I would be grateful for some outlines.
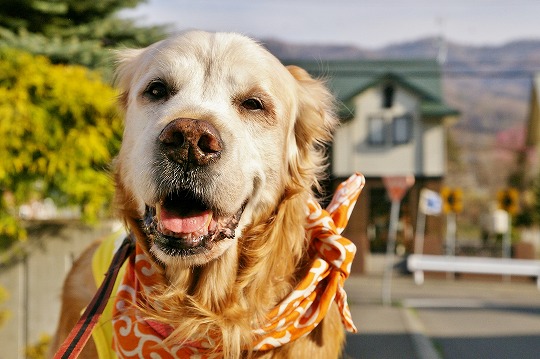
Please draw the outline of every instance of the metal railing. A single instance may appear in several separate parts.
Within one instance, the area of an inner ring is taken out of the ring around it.
[[[537,277],[537,286],[540,291],[540,260],[513,259],[507,258],[469,257],[461,257],[437,255],[431,255],[413,254],[408,257],[407,262],[407,267],[414,275],[414,280],[417,285],[423,284],[424,280],[424,271],[428,271],[454,273],[470,273],[483,274],[504,275]]]

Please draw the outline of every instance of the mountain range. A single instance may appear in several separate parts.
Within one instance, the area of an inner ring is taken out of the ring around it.
[[[365,49],[353,46],[337,45],[292,44],[273,39],[263,40],[264,45],[279,58],[285,59],[314,60],[321,61],[335,59],[433,59],[441,58],[445,100],[462,112],[461,118],[455,126],[474,132],[496,132],[516,126],[522,126],[525,120],[532,74],[540,70],[540,40],[525,40],[515,41],[498,46],[470,46],[442,40],[436,37],[432,37],[409,42],[390,45],[379,49]]]

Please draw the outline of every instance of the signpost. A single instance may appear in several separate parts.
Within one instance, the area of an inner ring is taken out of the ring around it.
[[[507,221],[508,225],[506,230],[504,234],[502,246],[502,258],[511,258],[511,242],[512,220],[512,216],[519,211],[519,193],[516,189],[512,188],[506,188],[508,189],[499,190],[497,194],[498,205],[499,209],[507,212]]]
[[[389,229],[387,243],[387,248],[385,262],[385,266],[382,289],[382,300],[384,305],[391,305],[391,286],[396,240],[397,228],[399,220],[399,214],[401,201],[410,187],[414,185],[415,180],[414,176],[410,175],[408,176],[397,176],[383,177],[383,183],[391,200],[391,209]]]
[[[456,218],[456,214],[461,212],[463,208],[462,199],[462,192],[460,188],[453,189],[445,186],[441,191],[441,196],[443,200],[443,209],[446,214],[446,233],[445,254],[449,256],[455,256],[456,238],[457,229]]]
[[[417,254],[422,254],[424,245],[424,238],[426,215],[439,215],[442,211],[443,204],[442,199],[438,192],[423,188],[420,193],[419,204],[419,208],[417,216],[417,223],[416,227],[414,253]]]

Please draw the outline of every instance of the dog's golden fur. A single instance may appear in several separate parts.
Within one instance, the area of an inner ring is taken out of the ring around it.
[[[167,43],[156,51],[163,56],[175,46],[184,46],[181,51],[198,51],[197,57],[207,68],[220,65],[212,62],[204,46],[215,46],[218,41],[229,42],[227,51],[234,53],[237,41],[247,52],[217,59],[221,61],[235,61],[235,56],[260,55],[266,64],[261,69],[275,72],[254,75],[278,77],[264,90],[270,92],[268,103],[271,107],[257,123],[251,133],[272,132],[269,139],[261,137],[266,146],[252,146],[257,151],[274,151],[278,154],[260,153],[271,162],[276,159],[272,169],[265,168],[265,189],[250,189],[243,218],[233,242],[215,257],[196,265],[182,263],[182,259],[157,258],[152,249],[152,244],[141,227],[141,190],[134,187],[130,147],[125,143],[115,164],[116,204],[128,228],[135,233],[138,242],[160,271],[162,280],[154,300],[161,302],[166,311],[141,308],[147,316],[171,325],[175,330],[166,341],[175,342],[210,333],[216,338],[225,358],[257,357],[262,358],[338,358],[345,338],[337,309],[334,304],[323,322],[309,335],[275,350],[266,352],[250,352],[253,326],[264,322],[265,315],[288,294],[302,276],[309,261],[304,227],[306,212],[306,201],[319,187],[319,182],[324,173],[324,144],[330,141],[332,131],[337,122],[332,112],[333,100],[323,83],[310,77],[304,70],[293,66],[285,68],[258,45],[238,35],[209,34],[196,32],[182,36],[200,42],[186,49],[184,41]],[[124,143],[134,140],[132,132],[141,126],[134,124],[137,104],[137,79],[160,59],[152,60],[157,54],[135,50],[121,53],[117,82],[122,93],[120,102],[126,113],[126,129]],[[90,267],[85,265],[94,249],[90,248],[75,265],[65,284],[62,314],[54,346],[58,346],[73,325],[80,310],[91,298],[90,293],[77,291],[88,287],[91,280]],[[220,129],[225,128],[212,116],[189,105],[189,116],[210,118]],[[85,348],[87,357],[95,357],[95,347]],[[275,141],[275,147],[266,150],[268,139]],[[186,116],[186,112],[174,112],[173,117]],[[237,126],[246,126],[244,118]],[[150,163],[139,158],[140,163]],[[283,129],[273,130],[280,125]],[[166,115],[165,124],[170,116]]]

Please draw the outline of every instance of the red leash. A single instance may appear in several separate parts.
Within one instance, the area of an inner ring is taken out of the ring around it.
[[[134,239],[130,233],[123,241],[120,247],[115,254],[103,281],[90,303],[77,323],[56,353],[53,359],[64,359],[77,358],[87,342],[93,329],[97,323],[109,299],[121,266],[130,255],[134,248]]]

